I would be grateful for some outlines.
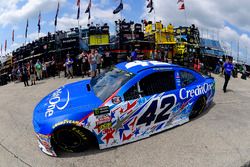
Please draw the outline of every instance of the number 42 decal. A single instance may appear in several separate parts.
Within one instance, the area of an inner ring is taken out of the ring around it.
[[[146,109],[142,109],[145,111],[138,121],[137,124],[138,125],[146,124],[146,126],[149,126],[154,120],[154,123],[157,123],[168,120],[169,117],[171,113],[173,107],[175,106],[176,102],[176,97],[173,93],[172,95],[163,96],[152,99],[150,103],[147,106],[146,104]]]

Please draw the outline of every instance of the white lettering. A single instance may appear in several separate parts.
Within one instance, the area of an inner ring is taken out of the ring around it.
[[[136,66],[140,66],[138,65],[143,66],[148,66],[149,65],[148,62],[138,61],[132,61],[134,62],[130,62],[125,65],[125,66],[127,69],[132,68]]]
[[[70,96],[69,98],[69,92],[67,89],[67,99],[64,105],[62,106],[58,106],[58,102],[59,103],[61,102],[61,98],[60,96],[62,92],[62,90],[61,89],[57,89],[56,92],[53,93],[51,99],[50,97],[48,104],[49,102],[49,105],[45,113],[45,117],[49,117],[53,115],[55,107],[56,108],[59,110],[63,110],[68,104]]]
[[[144,67],[151,65],[149,64],[154,65],[156,65],[154,66],[159,65],[169,65],[171,64],[162,62],[154,61],[147,61],[149,62],[143,61],[132,61],[134,62],[130,62],[125,65],[125,66],[127,69],[132,68],[136,66],[146,66]]]
[[[185,88],[183,88],[180,90],[180,94],[179,95],[181,99],[186,99],[187,97],[187,93]],[[183,91],[185,93],[183,97]],[[185,95],[186,95],[186,96],[185,97]]]
[[[191,90],[190,93],[190,97],[194,97],[194,94],[195,90]]]
[[[213,85],[214,84],[210,84],[206,83],[202,85],[198,85],[195,89],[187,90],[185,89],[187,88],[184,88],[180,89],[179,95],[181,100],[187,99],[191,97],[191,98],[195,96],[199,96],[199,95],[208,93],[211,89],[212,91]]]

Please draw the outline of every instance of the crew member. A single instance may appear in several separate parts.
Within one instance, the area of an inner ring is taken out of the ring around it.
[[[226,59],[226,62],[224,64],[224,72],[225,80],[223,88],[224,93],[226,93],[227,86],[231,76],[232,72],[234,68],[234,67],[232,63],[232,58],[228,59]]]

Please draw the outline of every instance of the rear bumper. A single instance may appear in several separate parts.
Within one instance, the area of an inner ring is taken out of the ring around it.
[[[41,151],[46,154],[50,156],[56,157],[57,155],[54,150],[51,144],[51,136],[49,135],[36,134],[36,136],[38,140],[38,145]]]

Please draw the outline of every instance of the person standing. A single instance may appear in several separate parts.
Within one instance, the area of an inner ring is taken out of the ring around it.
[[[17,68],[16,74],[17,74],[18,81],[22,82],[21,81],[21,74],[22,76],[21,71],[21,67],[20,64]]]
[[[86,52],[82,52],[80,56],[81,58],[81,69],[82,77],[84,78],[85,75],[89,76],[88,69],[88,65],[89,67],[88,62],[88,56]]]
[[[219,74],[220,73],[221,65],[220,61],[218,59],[215,70],[214,71],[215,74]]]
[[[37,75],[38,80],[42,80],[42,65],[40,61],[39,60],[38,58],[37,61],[35,65],[35,68]]]
[[[97,71],[99,75],[101,72],[102,56],[99,52],[98,54],[98,50],[95,50],[95,54],[97,65]]]
[[[25,88],[27,86],[29,86],[28,79],[28,71],[26,65],[23,65],[22,68],[21,72],[22,76],[22,79],[24,83]]]
[[[50,63],[50,69],[51,75],[54,79],[55,78],[56,68],[56,63],[54,57],[53,55]],[[59,76],[60,78],[60,73]]]
[[[65,63],[66,70],[68,78],[69,80],[70,77],[73,78],[73,62],[72,57],[71,59],[69,54],[67,54],[67,57]]]
[[[132,52],[131,53],[127,58],[128,61],[133,61],[137,60],[137,57],[138,53],[137,55],[138,49],[136,49]]]
[[[231,76],[232,72],[234,68],[234,67],[232,63],[232,58],[229,59],[228,58],[224,64],[224,72],[225,80],[223,88],[224,93],[226,93],[227,89],[227,86]]]
[[[91,76],[93,79],[96,75],[97,64],[97,60],[94,49],[91,49],[91,52],[88,57],[89,65],[90,63]]]
[[[37,84],[35,83],[36,77],[35,72],[35,68],[31,60],[30,63],[29,73],[30,73],[31,86]]]
[[[109,51],[106,51],[104,55],[104,58],[105,68],[108,68],[108,70],[111,66],[111,60],[112,62],[111,57],[111,56]]]
[[[200,72],[200,60],[197,58],[195,58],[194,61],[194,70],[198,72]]]
[[[246,75],[247,71],[246,66],[244,63],[242,66],[243,71],[242,69],[242,74],[241,79],[242,79],[246,80],[247,78],[247,73]]]
[[[48,76],[47,67],[47,63],[44,61],[43,60],[42,67],[42,74],[44,78],[47,78]]]
[[[16,70],[14,66],[11,73],[12,73],[12,81],[15,82],[16,78]]]

